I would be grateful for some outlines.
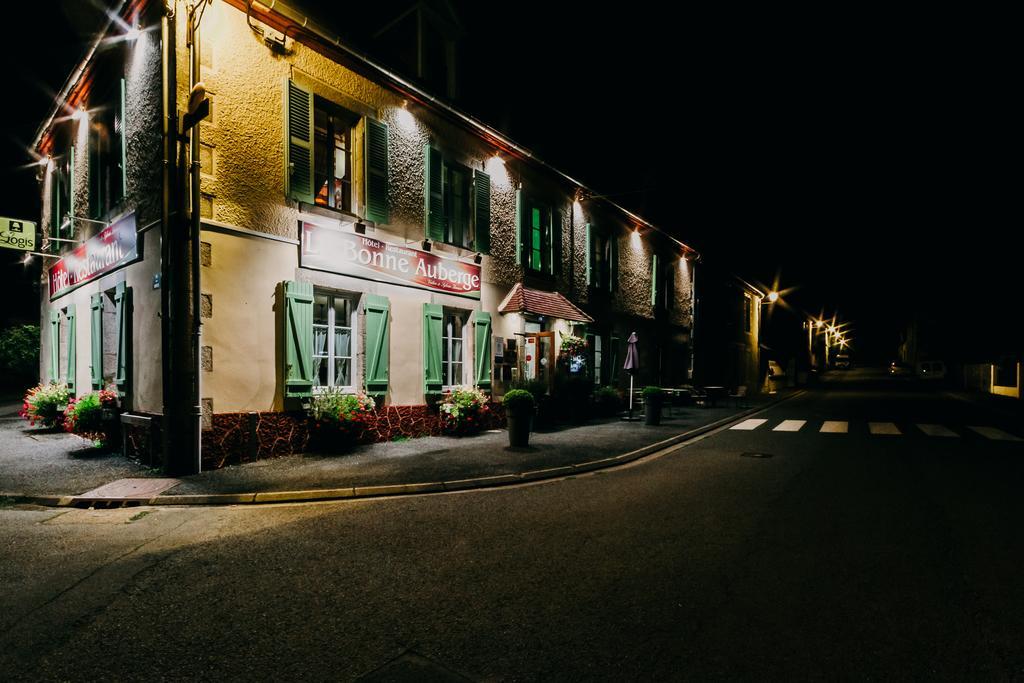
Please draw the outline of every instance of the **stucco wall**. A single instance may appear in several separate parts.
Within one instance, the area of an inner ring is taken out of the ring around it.
[[[491,311],[494,335],[509,338],[524,328],[521,316],[498,316],[496,308],[511,286],[524,280],[523,267],[516,263],[515,199],[517,187],[550,201],[562,217],[562,274],[547,281],[586,309],[622,335],[647,323],[687,328],[691,325],[691,289],[688,269],[679,269],[674,280],[676,304],[669,312],[658,312],[650,305],[651,255],[656,248],[663,263],[679,265],[679,248],[649,229],[634,237],[632,223],[596,199],[573,205],[574,188],[523,159],[495,160],[495,148],[432,110],[416,105],[290,38],[285,55],[273,53],[247,25],[245,14],[222,2],[208,7],[202,30],[203,62],[201,77],[213,99],[213,116],[201,125],[204,216],[227,225],[297,240],[301,207],[284,196],[284,88],[289,77],[320,96],[389,124],[389,222],[369,228],[368,234],[389,241],[414,245],[424,238],[423,147],[428,140],[446,156],[472,169],[484,169],[491,177],[491,249],[482,262],[482,296],[479,303],[459,298],[454,305]],[[214,412],[281,409],[278,321],[270,315],[271,297],[281,279],[298,279],[339,290],[382,293],[391,299],[392,337],[389,403],[401,404],[422,402],[422,303],[444,298],[428,292],[300,269],[295,246],[221,234],[213,239],[213,267],[203,269],[203,291],[214,295],[214,316],[204,322],[204,344],[213,347],[214,372],[205,374],[204,395],[214,397]],[[619,277],[616,292],[592,299],[585,282],[586,257],[584,226],[590,220],[615,234],[619,245]],[[178,39],[179,103],[186,104],[188,54],[182,32]],[[432,250],[466,260],[473,251],[435,242]],[[258,370],[246,356],[251,350],[260,360]],[[238,325],[244,325],[249,338],[238,340]],[[237,299],[245,305],[227,313]],[[355,183],[361,184],[361,169],[357,167]]]

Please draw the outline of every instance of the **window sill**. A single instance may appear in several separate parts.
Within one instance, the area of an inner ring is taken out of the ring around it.
[[[331,219],[337,220],[342,223],[353,223],[361,222],[371,227],[376,227],[375,223],[350,212],[316,204],[309,204],[305,202],[299,202],[299,209],[300,213],[319,216]]]

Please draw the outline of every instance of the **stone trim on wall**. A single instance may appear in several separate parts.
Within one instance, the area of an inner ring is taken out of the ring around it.
[[[306,415],[300,412],[254,412],[250,413],[215,413],[212,418],[212,429],[203,433],[202,458],[202,470],[217,469],[226,466],[305,452],[309,443],[309,428]],[[440,420],[436,409],[426,405],[408,405],[404,406],[387,406],[374,412],[359,443],[385,442],[400,438],[415,438],[441,435]],[[504,428],[505,423],[503,406],[491,403],[487,425],[482,425],[484,429]]]

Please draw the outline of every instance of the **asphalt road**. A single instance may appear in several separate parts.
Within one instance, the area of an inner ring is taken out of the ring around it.
[[[611,471],[509,489],[325,504],[229,508],[86,510],[0,509],[0,670],[5,680],[350,680],[369,674],[370,680],[650,680],[706,678],[1024,679],[1024,537],[1021,533],[1024,442],[1005,440],[1024,428],[939,391],[853,371],[837,382],[752,417],[766,422],[718,432],[663,456]]]

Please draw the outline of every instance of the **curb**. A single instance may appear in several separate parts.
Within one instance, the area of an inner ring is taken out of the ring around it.
[[[182,506],[248,505],[357,499],[450,492],[499,487],[548,480],[616,467],[636,461],[680,443],[691,440],[732,423],[805,394],[807,390],[801,389],[789,395],[626,453],[586,462],[513,474],[495,475],[451,481],[385,485],[359,486],[324,489],[250,493],[160,495],[147,499],[119,499],[99,500],[67,495],[28,495],[12,493],[0,493],[0,503],[13,504],[31,504],[49,507],[117,507],[146,505],[153,506],[167,505]]]

